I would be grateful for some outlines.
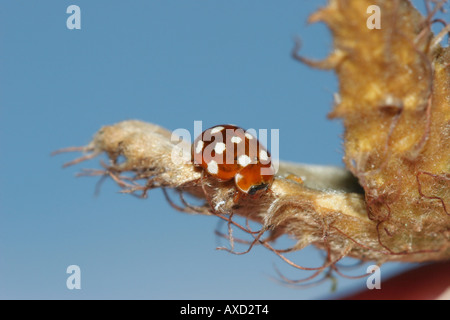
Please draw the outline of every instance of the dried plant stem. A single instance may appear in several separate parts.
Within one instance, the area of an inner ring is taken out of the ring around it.
[[[65,165],[74,165],[93,158],[100,154],[106,154],[110,162],[102,170],[86,171],[83,175],[100,175],[110,177],[126,192],[144,197],[150,189],[162,187],[169,202],[175,209],[191,213],[214,215],[227,222],[231,252],[239,254],[248,252],[254,245],[262,245],[296,268],[317,271],[316,275],[325,269],[339,273],[336,263],[343,257],[350,256],[365,261],[371,260],[379,264],[389,261],[416,262],[450,260],[450,49],[441,47],[440,42],[449,31],[448,23],[441,21],[444,27],[435,37],[430,30],[434,14],[441,9],[444,1],[427,2],[429,15],[423,18],[407,0],[375,0],[382,13],[382,29],[371,29],[366,26],[367,8],[373,4],[371,0],[346,1],[342,0],[330,0],[328,5],[312,15],[309,22],[325,22],[334,36],[334,51],[323,62],[305,58],[299,54],[300,42],[296,43],[293,53],[295,59],[316,68],[333,69],[339,78],[339,90],[334,108],[328,117],[342,119],[345,128],[344,141],[344,163],[348,169],[281,162],[278,174],[269,192],[258,198],[245,197],[233,202],[234,183],[221,183],[202,175],[189,161],[179,162],[173,161],[173,155],[179,152],[180,143],[171,141],[171,132],[153,124],[131,120],[101,128],[87,147],[68,148],[61,151],[81,151],[85,154]],[[325,250],[327,257],[323,265],[316,268],[298,266],[286,258],[284,253],[302,249],[310,244]],[[284,233],[297,241],[293,248],[285,250],[275,249],[270,243]],[[248,241],[248,250],[237,252],[234,247],[235,242],[246,243],[233,236],[233,227],[248,233],[252,240]],[[256,232],[234,220],[237,216],[260,223],[261,228]],[[203,205],[193,206],[184,201],[184,193],[205,200]],[[165,189],[176,189],[180,195],[181,206],[170,200]]]

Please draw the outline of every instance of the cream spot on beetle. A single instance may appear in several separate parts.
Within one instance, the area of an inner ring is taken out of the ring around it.
[[[212,160],[208,163],[207,168],[207,169],[210,174],[217,174],[218,172],[218,165],[216,161]]]
[[[214,149],[217,155],[218,154],[223,154],[224,150],[225,152],[226,147],[225,143],[221,142],[219,142],[215,145]]]
[[[246,167],[247,165],[251,163],[251,160],[249,156],[246,155],[242,155],[238,157],[238,164],[242,166],[242,167]]]
[[[260,152],[259,156],[260,160],[265,161],[263,162],[268,161],[268,155],[266,151],[264,150],[260,150]]]
[[[215,134],[220,132],[225,128],[222,126],[216,126],[218,127],[214,127],[211,131],[211,134]]]
[[[235,181],[237,188],[241,191],[245,193],[249,193],[248,192],[250,188],[251,187],[246,186],[245,181],[244,177],[245,178],[242,174],[239,173],[235,175]],[[244,185],[242,185],[240,184],[241,180],[244,180]]]
[[[233,143],[238,144],[243,141],[242,140],[241,138],[237,136],[233,136],[231,139],[232,144]]]
[[[199,141],[198,142],[196,146],[196,150],[195,148],[196,153],[201,153],[204,146],[204,142],[201,140]]]

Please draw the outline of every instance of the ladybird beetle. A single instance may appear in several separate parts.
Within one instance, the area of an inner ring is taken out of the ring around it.
[[[203,169],[207,174],[216,178],[220,181],[229,181],[233,179],[239,193],[244,194],[254,195],[258,193],[262,190],[267,191],[273,180],[274,174],[274,170],[271,161],[270,154],[259,142],[255,137],[241,128],[233,125],[218,125],[202,132],[196,139],[192,145],[192,159],[195,166]],[[238,193],[235,198],[235,202],[240,198]]]

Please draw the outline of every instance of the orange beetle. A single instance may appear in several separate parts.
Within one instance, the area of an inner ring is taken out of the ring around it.
[[[245,131],[241,128],[233,125],[218,125],[204,131],[194,142],[191,149],[193,162],[195,166],[203,169],[207,174],[216,178],[220,181],[227,181],[234,179],[238,192],[245,194],[254,195],[262,191],[267,191],[273,181],[274,175],[274,170],[271,161],[270,153],[264,148],[254,136]],[[235,201],[241,196],[237,194]]]

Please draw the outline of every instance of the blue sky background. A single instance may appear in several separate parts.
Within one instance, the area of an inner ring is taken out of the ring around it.
[[[330,34],[323,24],[306,25],[306,17],[326,1],[274,0],[222,1],[179,0],[91,1],[19,1],[5,0],[0,6],[0,167],[0,299],[300,299],[333,298],[341,294],[365,287],[365,279],[351,280],[338,278],[338,292],[330,293],[331,282],[307,289],[294,289],[270,280],[276,274],[274,265],[292,278],[303,278],[310,274],[290,268],[273,254],[262,248],[254,248],[248,255],[238,256],[214,249],[222,244],[213,233],[218,221],[215,217],[192,216],[175,211],[166,202],[160,190],[151,191],[146,201],[118,193],[119,188],[110,181],[104,182],[99,196],[94,196],[96,178],[74,178],[83,167],[98,168],[98,160],[62,170],[61,165],[75,155],[50,156],[51,152],[62,147],[86,144],[101,126],[129,119],[138,119],[159,124],[169,129],[184,128],[193,130],[193,120],[203,120],[204,128],[221,123],[234,123],[246,128],[280,129],[280,155],[283,160],[320,164],[342,165],[341,122],[327,120],[326,115],[331,109],[333,92],[337,91],[337,82],[333,73],[310,69],[290,58],[294,35],[299,35],[304,43],[301,54],[316,58],[325,57],[331,48]],[[312,247],[289,256],[303,266],[319,266],[324,256]],[[66,289],[66,267],[73,264],[80,265],[82,290]],[[68,30],[66,9],[71,3],[81,7],[81,30]],[[382,267],[382,276],[387,277],[409,266],[397,264],[387,264]],[[280,239],[279,246],[289,246],[289,239]],[[355,272],[360,275],[366,268],[359,268]]]

